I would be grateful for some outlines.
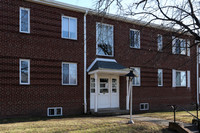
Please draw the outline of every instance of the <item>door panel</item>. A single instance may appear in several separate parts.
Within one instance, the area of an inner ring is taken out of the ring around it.
[[[112,80],[111,85],[112,83],[111,90],[111,108],[115,108],[119,107],[119,82],[117,78],[112,78]]]
[[[100,78],[99,81],[99,85],[98,89],[99,87],[98,98],[98,108],[109,108],[110,106],[110,89],[109,89],[110,87],[109,82],[109,78]]]

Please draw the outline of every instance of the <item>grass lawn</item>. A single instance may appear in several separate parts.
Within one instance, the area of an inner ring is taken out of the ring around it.
[[[153,113],[147,113],[141,114],[141,116],[154,117],[165,119],[170,120],[174,120],[174,116],[173,112],[157,112]],[[180,111],[176,112],[176,121],[179,121],[187,123],[192,123],[192,121],[193,117],[191,115],[184,111]],[[193,113],[191,114],[196,115],[196,111],[190,111],[190,113]]]
[[[72,133],[90,132],[94,133],[95,132],[105,132],[114,133],[118,132],[129,133],[174,133],[167,129],[167,127],[157,125],[152,123],[144,122],[140,122],[136,121],[134,125],[127,124],[128,119],[127,118],[105,117],[77,117],[75,118],[65,118],[43,119],[37,118],[15,119],[8,119],[0,120],[0,133],[63,133],[74,132]]]

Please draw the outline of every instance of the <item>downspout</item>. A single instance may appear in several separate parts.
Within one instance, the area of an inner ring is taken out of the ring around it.
[[[199,105],[199,52],[198,43],[196,49],[197,47],[197,105]]]
[[[86,47],[87,49],[86,45],[87,43],[86,38],[87,40],[86,35],[86,17],[88,13],[88,11],[87,9],[84,15],[84,112],[86,115],[87,111],[87,97],[86,92],[87,86],[86,88],[86,83],[87,79],[86,81],[87,76],[86,73],[87,75],[86,70],[87,72],[86,60],[87,62],[86,58],[87,60],[86,55],[87,52]]]

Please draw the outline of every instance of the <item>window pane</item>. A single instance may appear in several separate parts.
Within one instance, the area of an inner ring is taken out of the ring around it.
[[[59,108],[56,110],[57,112],[56,116],[57,115],[61,115],[61,108]]]
[[[55,110],[53,109],[49,109],[49,115],[55,115]]]
[[[76,84],[77,74],[77,64],[70,64],[69,72],[70,76],[70,84]]]
[[[77,38],[77,19],[70,18],[70,38],[75,39]]]
[[[112,79],[112,93],[117,93],[117,79]]]
[[[20,13],[21,17],[20,15],[21,19],[21,31],[29,32],[28,31],[28,10],[21,9],[21,15]]]
[[[134,47],[134,31],[130,30],[130,47]]]
[[[130,30],[130,47],[135,48],[140,48],[140,32],[136,30]]]
[[[67,38],[69,38],[69,18],[63,17],[62,18],[62,37]]]
[[[97,54],[102,55],[113,55],[113,27],[108,25],[105,25],[97,24],[97,46],[98,46],[97,50]]]
[[[163,83],[162,82],[163,78],[162,80],[163,76],[162,78],[162,69],[159,69],[158,72],[158,85],[162,86]]]
[[[158,41],[157,39],[158,45],[158,51],[161,51],[163,47],[162,44],[162,35],[158,35]]]
[[[139,77],[134,77],[133,80],[133,85],[138,85],[136,86],[140,85],[140,68],[133,68],[134,73]]]
[[[74,84],[73,85],[77,83],[77,64],[70,64],[70,68],[69,69],[70,73],[69,71],[70,77],[70,84]]]
[[[186,72],[181,72],[181,86],[186,86]]]
[[[29,74],[28,76],[29,72],[28,73],[29,69],[28,67],[29,67],[28,61],[21,61],[21,83],[28,83],[29,81],[28,80]]]
[[[63,84],[69,84],[69,64],[63,64]]]
[[[182,40],[180,46],[181,44],[181,54],[184,54],[185,56],[186,52],[186,44],[185,40]]]
[[[181,76],[180,72],[176,72],[176,85],[179,86],[181,85]]]

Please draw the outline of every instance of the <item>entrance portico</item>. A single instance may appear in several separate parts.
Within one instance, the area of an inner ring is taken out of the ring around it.
[[[105,60],[105,59],[102,61],[98,61],[98,60],[94,63],[90,64],[93,66],[89,67],[90,83],[90,109],[94,110],[94,112],[98,112],[98,109],[119,109],[120,105],[120,101],[119,97],[120,93],[120,76],[123,76],[129,72],[129,69],[128,69],[123,66],[119,64],[114,60]]]

